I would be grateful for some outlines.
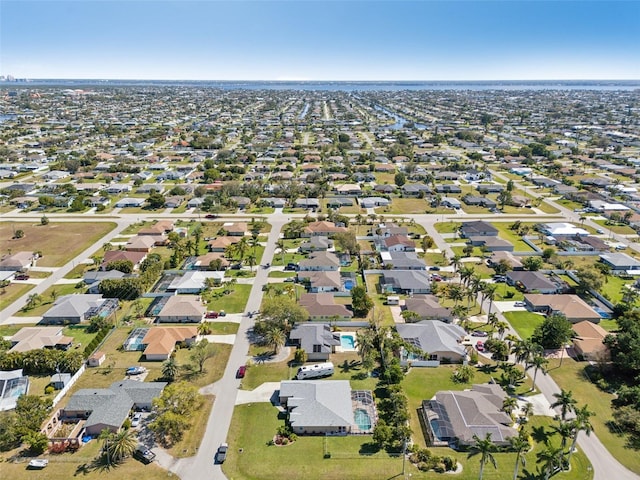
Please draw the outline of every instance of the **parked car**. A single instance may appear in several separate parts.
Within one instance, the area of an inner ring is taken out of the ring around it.
[[[483,352],[484,350],[484,342],[480,341],[479,340],[476,344],[476,348],[479,352]]]
[[[205,314],[205,318],[218,318],[219,314],[218,312],[214,311],[210,311]]]
[[[27,280],[31,277],[27,274],[16,274],[15,276],[14,274],[14,279],[17,280]]]
[[[295,279],[292,277],[288,277],[284,279],[284,282],[295,282]]]
[[[598,229],[595,231],[599,234],[603,234],[605,233],[603,229]]]
[[[471,333],[472,336],[477,337],[487,337],[488,335],[488,333],[483,331],[476,330]]]
[[[135,427],[139,426],[140,422],[142,418],[142,413],[138,412],[139,413],[135,413],[133,417],[132,416],[131,427]]]
[[[218,313],[218,314],[220,317],[224,317],[226,316],[226,312],[224,310],[220,310]]]
[[[436,266],[432,266],[428,268],[430,269],[428,270],[435,271],[440,271],[440,267]]]
[[[146,368],[142,366],[136,366],[132,367],[128,367],[126,371],[126,375],[139,375],[146,372]]]
[[[263,268],[266,269],[270,268],[271,264],[269,263],[267,263],[263,265]]]
[[[246,373],[246,367],[245,365],[241,365],[238,369],[236,374],[236,378],[244,378]]]
[[[514,307],[525,307],[525,302],[521,301],[518,301],[514,302]]]
[[[284,268],[284,270],[289,271],[297,271],[298,267],[297,264],[293,263],[288,263]]]
[[[223,463],[226,459],[228,448],[228,444],[226,443],[222,443],[218,448],[218,449],[215,456],[215,462],[218,463]]]
[[[138,459],[140,461],[145,464],[149,464],[155,459],[156,455],[144,445],[139,445],[136,449],[133,454],[134,458]]]
[[[216,214],[209,214],[205,215],[205,218],[210,219],[214,219],[218,218],[218,215]]]

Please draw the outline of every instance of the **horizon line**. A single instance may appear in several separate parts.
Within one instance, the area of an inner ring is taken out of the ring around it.
[[[461,82],[465,83],[472,82],[640,82],[640,78],[634,79],[625,79],[607,78],[591,79],[587,78],[577,79],[558,78],[536,79],[527,78],[519,79],[436,79],[398,79],[376,80],[361,80],[355,79],[345,80],[317,79],[202,79],[181,79],[159,78],[152,79],[144,78],[121,78],[57,77],[16,77],[10,74],[5,74],[4,77],[10,76],[14,77],[14,81],[32,81],[61,80],[68,81],[72,80],[95,81],[161,81],[178,82],[182,81],[191,82],[261,82],[284,83],[301,83],[322,82],[345,83],[380,83],[403,82]]]

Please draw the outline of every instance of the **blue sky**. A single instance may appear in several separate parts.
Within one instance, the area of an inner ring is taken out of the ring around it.
[[[554,79],[640,79],[640,1],[558,1],[520,0],[376,1],[372,0],[330,1],[300,0],[217,1],[87,0],[65,1],[0,0],[0,74],[31,78],[92,78],[230,80],[409,80]]]

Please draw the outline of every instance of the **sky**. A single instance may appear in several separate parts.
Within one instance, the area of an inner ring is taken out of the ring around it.
[[[607,79],[640,80],[640,0],[556,0],[508,0],[496,1],[474,0],[345,0],[288,0],[283,1],[205,0],[192,1],[116,0],[0,0],[0,74],[23,78],[143,79],[180,80],[336,80],[341,81],[446,80],[482,80]]]

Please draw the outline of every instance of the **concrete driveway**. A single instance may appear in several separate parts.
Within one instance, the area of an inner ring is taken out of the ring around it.
[[[271,402],[274,392],[280,388],[280,382],[265,382],[255,389],[251,391],[245,390],[238,390],[235,402],[236,405],[254,403],[262,402],[263,403]]]

